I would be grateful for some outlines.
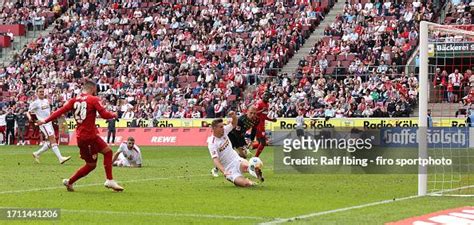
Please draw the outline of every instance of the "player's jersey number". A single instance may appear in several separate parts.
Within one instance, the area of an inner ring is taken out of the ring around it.
[[[87,103],[85,102],[75,102],[74,105],[74,109],[75,109],[74,113],[74,117],[77,123],[82,123],[84,119],[85,120],[87,113]]]

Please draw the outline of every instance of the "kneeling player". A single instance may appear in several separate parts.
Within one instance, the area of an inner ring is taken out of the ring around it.
[[[232,118],[232,123],[224,126],[223,119],[215,119],[211,125],[213,134],[207,139],[209,151],[216,167],[223,173],[226,179],[234,183],[236,186],[245,187],[253,186],[255,183],[244,177],[242,173],[249,172],[249,165],[248,161],[238,156],[238,154],[234,151],[231,143],[227,135],[228,135],[237,124],[237,118],[234,112],[230,112],[229,114]],[[264,180],[260,168],[253,167],[256,171],[249,173],[262,181]]]
[[[125,167],[141,167],[142,165],[142,159],[141,152],[139,148],[135,143],[135,139],[133,137],[129,137],[127,141],[128,142],[123,142],[119,147],[118,151],[114,154],[113,163],[114,166]]]

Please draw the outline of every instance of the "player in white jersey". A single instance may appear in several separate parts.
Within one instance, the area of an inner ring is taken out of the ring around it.
[[[72,158],[70,156],[64,157],[61,154],[59,150],[58,145],[56,141],[54,129],[51,122],[44,124],[39,126],[41,133],[45,136],[47,140],[45,140],[40,149],[33,153],[33,156],[36,162],[40,163],[39,159],[41,154],[46,152],[50,147],[54,153],[57,157],[61,165]],[[51,113],[50,105],[49,101],[45,97],[44,88],[39,86],[36,90],[37,95],[37,99],[30,103],[29,109],[27,114],[28,120],[32,121],[31,113],[35,114],[38,120],[45,120]]]
[[[236,115],[233,111],[228,114],[232,119],[231,123],[225,126],[222,119],[215,119],[211,125],[213,133],[207,140],[209,151],[216,167],[223,173],[226,179],[234,183],[236,186],[245,187],[253,186],[254,184],[252,181],[244,177],[242,173],[249,172],[249,162],[238,155],[233,149],[231,142],[227,136],[237,124],[238,120]],[[255,168],[255,173],[249,173],[252,175],[261,180],[263,180],[261,171],[259,168]]]
[[[128,137],[127,142],[123,142],[119,147],[119,148],[116,153],[115,153],[112,161],[114,166],[133,167],[141,167],[142,165],[142,157],[141,152],[139,148],[135,143],[135,139],[132,137]]]

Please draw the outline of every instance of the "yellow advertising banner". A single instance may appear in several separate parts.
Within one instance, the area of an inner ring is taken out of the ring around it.
[[[313,119],[307,118],[305,121],[305,128],[312,129],[318,129],[325,128],[356,127],[370,129],[375,129],[395,127],[418,127],[418,118],[389,118],[385,119],[379,118],[333,118],[327,120],[323,118],[317,118]],[[465,119],[451,118],[433,118],[433,127],[466,127]],[[267,129],[280,130],[295,129],[296,125],[296,119],[290,118],[283,118],[285,119],[280,119],[276,122],[272,123],[273,122],[267,122]]]
[[[338,127],[358,127],[362,128],[375,129],[391,127],[414,127],[418,126],[418,118],[389,118],[385,119],[379,118],[332,118],[327,120],[323,118],[305,118],[305,127],[309,129],[316,129]],[[180,128],[203,127],[208,127],[213,119],[166,119],[152,120],[140,119],[135,121],[131,120],[120,119],[116,124],[116,128],[135,127],[171,127]],[[296,119],[292,118],[281,118],[276,122],[271,122],[267,121],[266,126],[268,130],[282,130],[295,129],[296,125]],[[433,118],[433,127],[466,127],[465,119],[461,118]],[[72,119],[67,119],[67,126],[69,130],[74,130],[76,127],[76,122]],[[96,127],[106,128],[107,126],[106,120],[100,119],[96,119]]]
[[[116,128],[137,127],[163,127],[161,128],[170,127],[180,128],[201,127],[208,127],[213,119],[167,119],[151,120],[141,119],[133,121],[133,120],[120,119],[116,124]],[[106,120],[102,119],[96,119],[96,126],[102,128],[107,128],[108,126]],[[69,130],[74,130],[76,127],[76,121],[73,119],[67,119],[67,126]]]

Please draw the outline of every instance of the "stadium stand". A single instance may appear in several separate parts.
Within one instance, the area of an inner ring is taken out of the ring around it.
[[[439,9],[435,9],[431,3],[411,2],[396,3],[388,1],[384,3],[377,1],[373,3],[369,1],[360,2],[354,1],[346,3],[343,14],[339,15],[334,23],[325,28],[325,35],[313,48],[310,55],[300,61],[299,67],[295,74],[282,75],[276,83],[282,87],[270,86],[271,90],[278,94],[278,100],[274,106],[276,115],[294,117],[298,111],[303,111],[307,117],[407,117],[412,113],[417,102],[418,83],[417,78],[413,73],[405,74],[404,66],[418,44],[418,21],[423,20],[434,21],[439,15]]]
[[[470,1],[449,1],[447,8],[447,13],[444,21],[446,25],[447,24],[452,24],[461,25],[472,24],[474,23],[473,16],[474,6],[474,2]]]
[[[55,29],[49,36],[41,37],[24,48],[19,57],[0,73],[7,87],[2,96],[6,105],[15,105],[25,101],[38,84],[46,86],[55,108],[62,102],[77,94],[77,88],[82,78],[90,78],[98,81],[100,93],[106,97],[108,107],[118,111],[121,116],[130,116],[132,111],[135,118],[151,118],[212,117],[221,115],[231,108],[235,108],[242,99],[245,85],[257,83],[260,75],[276,75],[275,69],[282,67],[315,28],[329,6],[329,2],[325,1],[324,7],[315,12],[311,6],[275,4],[259,5],[252,3],[236,3],[197,5],[139,2],[123,4],[99,1],[95,4],[74,4],[69,11],[53,23]]]
[[[433,86],[432,95],[429,101],[433,102],[433,115],[447,115],[459,117],[465,116],[471,107],[474,100],[474,79],[472,72],[474,61],[471,55],[458,55],[457,57],[451,58],[438,57],[437,61],[431,62],[437,66],[432,77]],[[459,29],[472,31],[472,26],[469,26],[474,23],[473,17],[474,11],[474,2],[468,1],[448,1],[447,6],[445,10],[446,16],[444,20],[444,24],[454,25]],[[469,42],[473,40],[465,40],[455,36],[446,36],[442,35],[437,38],[446,38],[453,43]]]
[[[70,10],[52,24],[56,29],[48,36],[41,37],[24,48],[18,58],[0,72],[4,88],[2,94],[3,104],[10,106],[24,104],[30,97],[37,84],[45,85],[55,108],[78,93],[77,88],[83,78],[97,79],[100,93],[106,100],[105,105],[126,118],[186,118],[215,117],[223,115],[230,109],[243,110],[265,91],[273,92],[275,96],[271,104],[272,114],[279,117],[295,117],[300,110],[308,117],[401,117],[410,115],[417,100],[417,78],[412,74],[404,74],[403,66],[417,45],[418,28],[416,24],[421,20],[436,20],[440,10],[430,3],[410,2],[405,3],[354,1],[347,2],[343,12],[330,27],[325,28],[325,36],[314,47],[310,55],[301,61],[298,70],[291,74],[277,74],[278,70],[294,55],[331,7],[332,1],[322,1],[311,5],[288,2],[206,4],[194,4],[166,1],[161,3],[134,1],[124,3],[108,1],[93,1],[89,4],[73,4]],[[248,86],[257,85],[254,91]]]
[[[1,10],[0,17],[0,24],[22,24],[28,27],[36,26],[43,27],[49,24],[67,8],[67,4],[65,3],[47,4],[43,4],[39,1],[26,2],[20,1],[12,2],[14,1],[7,1]]]

